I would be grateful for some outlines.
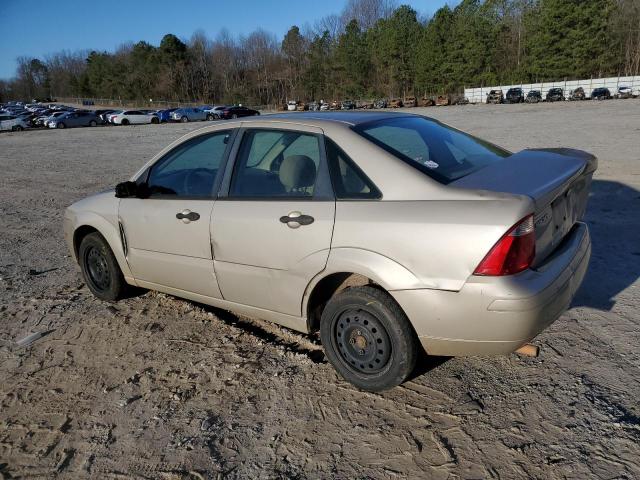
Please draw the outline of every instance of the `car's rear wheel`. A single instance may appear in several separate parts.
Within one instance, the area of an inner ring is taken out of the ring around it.
[[[93,127],[97,126],[97,122],[95,120],[91,120],[89,125],[91,126],[89,127]]]
[[[57,128],[62,129],[66,128],[66,126],[63,122],[60,122],[57,124]]]
[[[385,292],[370,286],[348,288],[331,298],[323,310],[320,329],[320,336],[328,359],[343,378],[362,390],[371,391],[381,391],[397,386],[406,380],[415,367],[418,349],[418,340],[407,317],[394,299]]]
[[[214,116],[210,114],[209,115],[208,114],[206,118],[209,122],[210,121],[214,120]]]
[[[18,125],[14,127],[14,130],[17,131],[23,131],[24,129],[25,128],[20,125]]]
[[[189,120],[187,116],[183,116],[182,118],[181,116],[181,122],[184,123],[188,122]]]
[[[93,232],[84,237],[80,245],[78,257],[82,273],[86,283],[93,294],[101,300],[110,301],[114,301],[120,298],[126,287],[123,275],[113,253],[105,239],[99,233]]]
[[[130,121],[126,118],[121,121],[121,125],[122,125],[126,126],[130,124]]]

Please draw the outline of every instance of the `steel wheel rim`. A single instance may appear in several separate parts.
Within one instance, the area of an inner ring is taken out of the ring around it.
[[[85,266],[89,279],[95,288],[102,291],[107,290],[111,283],[111,279],[109,267],[105,257],[97,247],[89,247],[85,255]]]
[[[360,308],[347,308],[335,317],[332,329],[332,338],[338,355],[345,365],[360,374],[376,374],[383,370],[388,364],[391,358],[392,348],[389,336],[381,321],[370,312]]]

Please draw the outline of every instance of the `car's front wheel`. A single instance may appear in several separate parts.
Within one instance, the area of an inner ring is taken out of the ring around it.
[[[113,253],[105,239],[98,232],[93,232],[84,237],[80,245],[78,255],[80,265],[83,276],[88,287],[95,296],[102,300],[113,302],[120,298],[126,287],[123,275]]]
[[[95,120],[91,120],[89,124],[90,127],[95,127],[97,126],[97,122]]]
[[[207,114],[206,120],[211,121],[215,120],[214,119],[214,116],[210,114],[208,116]]]
[[[187,116],[183,116],[182,118],[181,116],[181,122],[184,123],[188,122],[189,120]]]
[[[126,126],[130,124],[130,121],[129,120],[125,118],[126,119],[122,119],[121,124],[121,125]]]
[[[56,126],[57,128],[62,129],[66,128],[66,126],[63,122],[59,122]]]
[[[396,386],[405,381],[414,369],[418,352],[418,340],[407,317],[392,297],[385,292],[371,286],[349,287],[331,298],[323,310],[320,328],[320,336],[327,358],[343,378],[362,390],[371,391],[382,391]]]

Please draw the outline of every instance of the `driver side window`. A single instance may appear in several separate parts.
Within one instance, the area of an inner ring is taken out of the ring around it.
[[[149,196],[206,197],[212,197],[214,185],[232,132],[227,130],[199,136],[180,145],[168,153],[152,166],[147,181]]]

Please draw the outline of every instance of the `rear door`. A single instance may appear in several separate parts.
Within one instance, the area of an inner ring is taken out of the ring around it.
[[[335,206],[326,164],[321,130],[310,127],[304,129],[283,124],[277,128],[248,128],[243,132],[233,168],[227,169],[220,196],[214,206],[211,229],[215,259],[214,263],[222,294],[225,300],[300,317],[303,294],[311,279],[325,268],[330,248],[334,222]]]
[[[119,207],[119,217],[127,253],[127,260],[136,280],[150,284],[164,286],[211,297],[221,297],[214,273],[210,234],[210,219],[220,175],[231,143],[232,130],[223,130],[198,136],[184,142],[169,152],[154,164],[139,183],[145,183],[149,194],[147,198],[122,198]]]

